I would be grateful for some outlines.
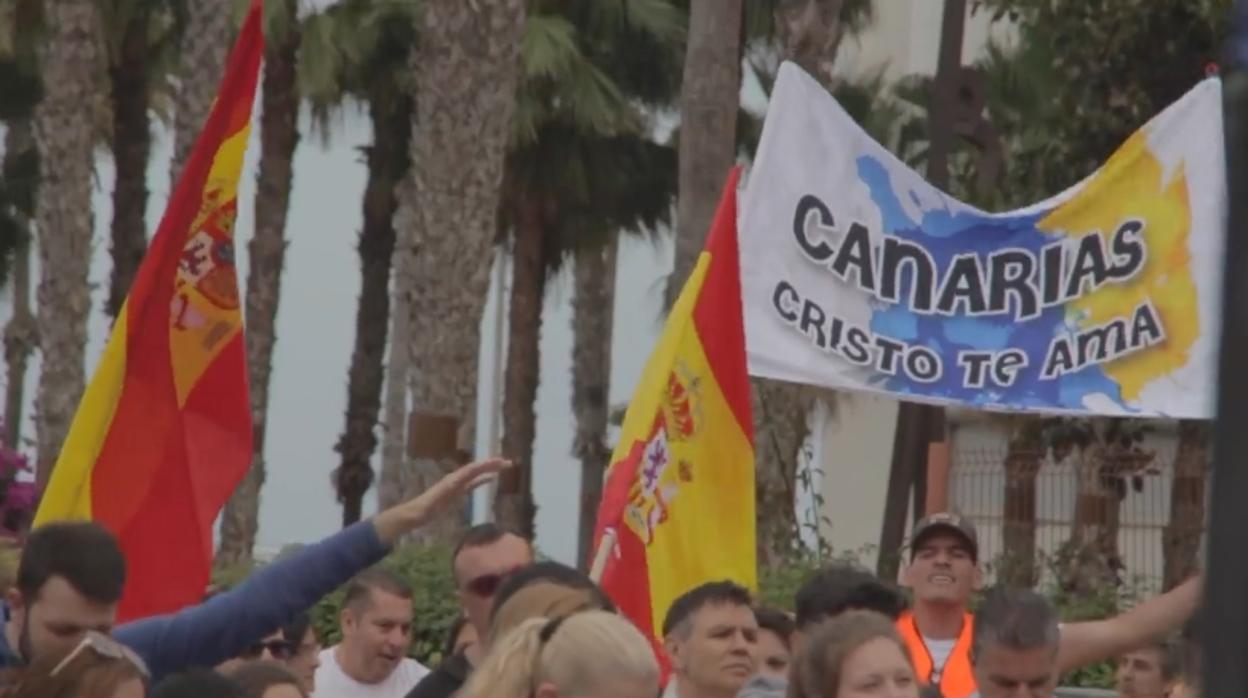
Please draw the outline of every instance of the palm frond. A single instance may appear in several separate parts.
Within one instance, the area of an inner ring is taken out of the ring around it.
[[[563,17],[547,15],[537,15],[527,18],[521,45],[521,70],[526,79],[561,79],[571,73],[574,65],[585,62],[576,41],[577,31],[571,22]]]

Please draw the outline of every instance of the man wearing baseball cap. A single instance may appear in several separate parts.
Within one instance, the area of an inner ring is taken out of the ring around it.
[[[970,698],[977,690],[971,662],[973,616],[969,612],[970,597],[982,586],[982,572],[978,564],[979,549],[977,531],[969,519],[953,513],[940,513],[927,517],[916,525],[911,536],[910,563],[904,574],[904,583],[913,590],[913,608],[898,618],[897,627],[910,650],[920,682],[938,687],[945,698]],[[1142,604],[1121,615],[1110,619],[1062,625],[1057,660],[1060,673],[1107,659],[1166,635],[1186,622],[1199,604],[1200,588],[1199,579],[1194,577],[1171,591]]]

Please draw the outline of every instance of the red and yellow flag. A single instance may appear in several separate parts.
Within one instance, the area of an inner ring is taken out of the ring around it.
[[[95,520],[117,535],[128,562],[127,584],[119,615],[126,620],[171,611],[201,600],[210,575],[214,519],[249,466],[252,450],[252,428],[233,237],[238,187],[263,49],[260,0],[254,1],[230,56],[218,96],[173,194],[72,423],[36,515],[35,526],[58,520]]]
[[[676,598],[702,583],[728,579],[751,588],[756,588],[755,497],[753,434],[743,326],[736,221],[736,189],[740,171],[735,168],[729,177],[704,250],[669,315],[662,336],[645,369],[625,417],[621,437],[614,454],[598,516],[596,538],[600,542],[606,529],[614,529],[616,551],[608,558],[600,583],[625,614],[654,639],[658,639],[665,614]]]

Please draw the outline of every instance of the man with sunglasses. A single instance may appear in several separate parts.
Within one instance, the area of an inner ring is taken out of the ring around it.
[[[178,613],[145,619],[113,629],[125,579],[125,559],[114,537],[97,524],[80,522],[49,524],[32,533],[22,551],[15,588],[8,593],[0,636],[0,667],[20,666],[46,653],[69,653],[89,630],[109,634],[143,658],[155,679],[190,668],[215,666],[238,655],[358,573],[378,563],[403,536],[423,526],[457,498],[511,465],[498,458],[462,466],[416,497],[257,570],[238,587]]]
[[[452,559],[452,570],[463,614],[480,639],[488,636],[490,616],[499,587],[510,574],[533,562],[533,551],[528,541],[493,524],[482,524],[468,530],[455,548]],[[462,687],[472,669],[480,659],[480,644],[470,646],[464,653],[450,657],[427,676],[408,694],[408,698],[449,698]]]
[[[301,687],[306,694],[312,695],[315,685],[315,674],[321,663],[320,658],[321,646],[308,612],[301,612],[279,629],[250,646],[237,657],[228,661],[217,667],[218,671],[228,675],[243,664],[251,661],[260,660],[280,663],[299,679]]]

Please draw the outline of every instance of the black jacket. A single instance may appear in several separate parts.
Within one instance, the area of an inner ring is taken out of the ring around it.
[[[471,670],[469,663],[462,653],[453,656],[442,662],[437,668],[418,683],[407,696],[407,698],[449,698],[463,686]]]

